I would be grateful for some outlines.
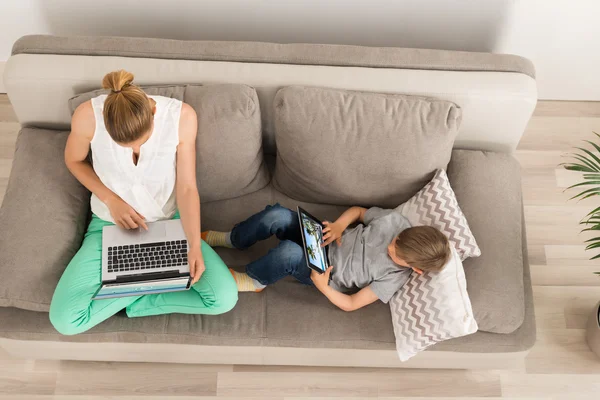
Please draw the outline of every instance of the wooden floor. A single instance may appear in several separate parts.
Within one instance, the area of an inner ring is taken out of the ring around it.
[[[587,261],[591,254],[583,252],[582,242],[587,236],[579,234],[578,220],[599,202],[593,198],[579,203],[567,201],[569,195],[562,190],[578,177],[560,169],[561,155],[585,138],[592,138],[592,130],[600,132],[600,103],[540,102],[516,154],[523,168],[523,185],[530,258],[532,268],[538,336],[538,341],[527,358],[524,369],[504,371],[394,370],[295,367],[211,366],[40,361],[11,359],[0,352],[0,399],[132,399],[141,397],[155,399],[191,399],[219,397],[232,399],[299,398],[341,399],[346,398],[455,398],[473,399],[491,397],[518,399],[600,399],[600,361],[588,349],[584,341],[584,325],[591,308],[600,298],[600,278],[593,275],[592,271],[600,271],[600,262]],[[6,96],[0,94],[0,200],[4,194],[9,173],[14,143],[19,126]]]

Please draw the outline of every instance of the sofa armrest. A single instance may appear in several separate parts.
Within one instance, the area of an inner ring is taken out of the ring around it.
[[[0,211],[0,306],[20,308],[35,311],[48,311],[55,287],[66,266],[80,247],[84,235],[89,212],[90,193],[70,174],[64,163],[64,149],[69,132],[24,128],[19,133],[11,172],[6,193]]]
[[[523,272],[522,201],[520,165],[511,154],[465,150],[454,150],[448,169],[448,175],[458,201],[481,250],[481,257],[464,260],[464,268],[473,309],[480,330],[495,333],[511,333],[521,326],[525,317]]]

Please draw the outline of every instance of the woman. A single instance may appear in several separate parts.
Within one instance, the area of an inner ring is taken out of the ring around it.
[[[112,91],[107,95],[101,95],[80,105],[72,116],[72,129],[65,148],[65,162],[72,174],[92,192],[91,207],[93,215],[81,248],[66,268],[55,290],[50,309],[50,320],[58,332],[67,335],[81,333],[100,323],[124,308],[130,318],[168,313],[218,314],[230,311],[237,301],[236,283],[223,262],[209,246],[201,240],[200,219],[200,203],[196,183],[196,147],[197,117],[192,107],[178,100],[159,96],[148,96],[138,87],[132,84],[133,77],[131,73],[122,70],[106,74],[101,86]],[[101,284],[101,267],[102,227],[115,224],[124,229],[147,228],[147,222],[180,217],[190,247],[188,258],[193,287],[187,291],[91,301],[92,297]],[[87,160],[91,148],[94,167]]]

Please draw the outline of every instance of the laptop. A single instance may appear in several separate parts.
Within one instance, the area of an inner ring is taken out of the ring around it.
[[[190,271],[187,257],[188,251],[188,244],[180,219],[148,223],[148,231],[142,228],[126,230],[114,225],[104,227],[102,234],[102,285],[91,299],[95,300],[188,290],[190,286]]]
[[[328,247],[322,247],[323,239],[323,230],[324,226],[321,221],[314,217],[305,210],[298,206],[297,211],[301,230],[301,234],[303,241],[304,254],[309,268],[321,274],[325,272],[328,267]]]

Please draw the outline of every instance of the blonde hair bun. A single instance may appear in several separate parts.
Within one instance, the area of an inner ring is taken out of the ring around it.
[[[128,71],[122,70],[117,70],[109,73],[105,75],[102,81],[102,87],[105,89],[109,89],[113,92],[118,93],[122,91],[125,88],[131,85],[134,79],[134,75]]]
[[[135,141],[148,132],[152,127],[154,117],[153,114],[153,108],[148,97],[142,89],[132,83],[134,78],[133,74],[124,70],[118,70],[105,75],[102,82],[102,87],[111,91],[107,96],[104,103],[103,114],[106,129],[114,141],[118,143],[129,143]]]

